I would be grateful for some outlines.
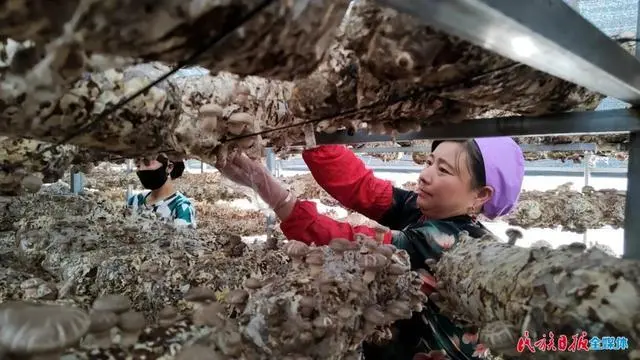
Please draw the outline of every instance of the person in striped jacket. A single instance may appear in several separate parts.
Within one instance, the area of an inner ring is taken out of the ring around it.
[[[127,201],[128,206],[136,210],[141,209],[154,211],[162,219],[179,227],[187,227],[196,228],[196,215],[195,208],[190,200],[183,194],[175,190],[173,181],[181,176],[185,169],[185,165],[183,161],[170,161],[165,155],[160,155],[154,160],[136,160],[136,165],[137,169],[136,173],[143,187],[148,190],[131,196]]]

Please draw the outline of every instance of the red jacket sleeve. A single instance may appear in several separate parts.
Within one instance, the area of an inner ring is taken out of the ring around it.
[[[314,243],[318,246],[328,245],[333,238],[344,238],[354,241],[354,235],[358,233],[364,234],[375,238],[376,234],[376,230],[370,227],[364,226],[353,226],[347,223],[337,221],[327,216],[318,213],[315,203],[308,201],[297,201],[292,212],[288,218],[281,222],[280,227],[285,236],[289,239],[296,240],[309,244]],[[392,237],[392,232],[388,231],[384,233],[383,240],[384,243],[391,243]]]
[[[364,163],[351,151],[345,145],[325,145],[316,148],[304,151],[302,156],[316,182],[328,193],[337,200],[345,207],[358,212],[376,221],[380,220],[387,211],[391,208],[393,200],[393,189],[392,182],[376,178],[371,169],[367,169]]]

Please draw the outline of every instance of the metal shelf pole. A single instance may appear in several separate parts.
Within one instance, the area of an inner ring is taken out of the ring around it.
[[[585,154],[584,161],[584,169],[583,167],[584,173],[584,187],[589,186],[590,182],[592,163],[593,158],[594,156],[591,151],[587,151]],[[588,243],[588,235],[589,229],[586,229],[583,235],[583,242],[586,246]]]
[[[131,196],[133,196],[133,186],[129,184],[127,187],[127,189],[125,195],[125,201],[128,201]],[[127,168],[126,173],[129,174],[133,171],[134,166],[134,162],[133,159],[127,159]]]
[[[640,215],[640,133],[634,131],[630,136],[629,152],[625,214],[624,246],[623,255],[624,258],[640,260],[640,248],[639,244],[640,228],[640,223],[639,219],[635,217]]]
[[[521,144],[520,147],[523,152],[597,152],[597,145],[594,143],[569,143],[567,144]],[[422,152],[431,152],[431,148],[423,146],[410,146],[406,147],[395,147],[355,148],[351,150],[355,153],[388,153],[401,152],[405,153]]]
[[[640,260],[640,221],[632,218],[640,213],[640,133],[637,129],[631,132],[630,136],[628,166],[626,202],[625,205],[625,222],[624,237],[623,258]],[[640,36],[640,0],[638,0],[638,8],[636,37]],[[636,42],[635,53],[636,58],[640,58],[640,48]]]
[[[351,136],[343,129],[330,134],[324,133],[316,133],[316,144],[355,144],[373,142],[402,141],[436,139],[440,140],[500,136],[532,136],[555,135],[569,135],[607,133],[621,133],[633,131],[640,131],[640,118],[638,112],[633,109],[620,109],[618,110],[594,111],[576,112],[553,114],[537,117],[527,117],[523,116],[471,119],[453,125],[429,126],[417,132],[398,134],[395,138],[389,135],[368,134],[366,129],[357,131]]]
[[[640,62],[563,1],[535,0],[520,1],[508,0],[378,0],[379,3],[416,17],[427,24],[516,61],[592,90],[640,106]]]
[[[266,167],[272,175],[276,176],[276,161],[275,154],[272,148],[266,148]],[[267,240],[270,240],[273,235],[274,228],[276,223],[276,219],[275,215],[271,212],[269,212],[266,219],[266,228]]]
[[[71,174],[70,184],[70,189],[73,194],[82,194],[84,191],[84,177],[82,173],[80,172],[75,172]]]

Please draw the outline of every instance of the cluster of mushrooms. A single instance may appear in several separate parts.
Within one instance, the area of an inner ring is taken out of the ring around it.
[[[420,289],[422,281],[417,273],[410,271],[409,253],[362,234],[357,234],[356,241],[333,239],[328,246],[310,246],[295,240],[286,243],[285,250],[292,263],[291,270],[283,277],[256,275],[245,279],[242,288],[217,290],[202,286],[192,287],[183,295],[192,310],[191,316],[185,318],[176,307],[169,305],[155,314],[155,324],[149,324],[142,313],[133,311],[134,304],[125,296],[112,294],[98,297],[88,312],[76,307],[22,301],[0,304],[0,349],[8,359],[44,360],[59,359],[63,354],[80,353],[94,355],[101,351],[131,355],[140,348],[141,337],[159,328],[172,328],[185,321],[193,326],[209,330],[182,343],[174,359],[192,359],[206,353],[208,359],[356,359],[358,346],[364,339],[381,342],[391,339],[390,325],[400,319],[409,319],[414,311],[420,311],[426,298]]]

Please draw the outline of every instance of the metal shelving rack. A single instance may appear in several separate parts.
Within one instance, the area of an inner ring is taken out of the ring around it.
[[[416,17],[427,24],[509,58],[550,74],[636,106],[640,104],[640,52],[636,46],[636,58],[562,1],[536,0],[521,1],[499,0],[377,0],[382,4]],[[499,136],[528,136],[630,132],[627,194],[625,216],[624,258],[640,259],[640,221],[634,221],[632,214],[640,214],[640,114],[634,109],[606,111],[563,113],[534,118],[528,117],[516,117],[481,119],[459,123],[454,126],[430,127],[414,133],[401,134],[396,140],[461,138]],[[317,144],[343,143],[348,144],[391,140],[389,136],[369,135],[361,131],[350,137],[345,131],[332,134],[317,134]],[[637,23],[640,30],[640,16]]]

